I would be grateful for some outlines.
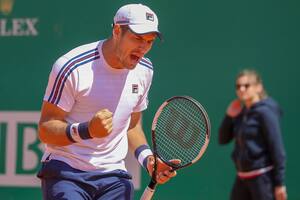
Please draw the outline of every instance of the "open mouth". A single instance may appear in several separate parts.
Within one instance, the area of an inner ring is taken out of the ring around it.
[[[141,58],[140,56],[134,54],[130,54],[132,55],[130,56],[133,61],[137,63],[137,61],[138,63]]]

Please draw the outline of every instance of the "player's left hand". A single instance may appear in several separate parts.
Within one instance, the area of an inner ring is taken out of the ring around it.
[[[171,169],[173,168],[167,165],[162,161],[158,158],[157,159],[157,165],[156,178],[156,182],[160,184],[163,184],[169,181],[171,178],[176,176],[177,174],[177,172]],[[154,170],[154,165],[155,163],[154,156],[149,156],[148,158],[147,167],[149,175],[152,176],[152,174]],[[181,161],[178,159],[174,159],[172,160],[169,161],[175,164],[179,164]]]

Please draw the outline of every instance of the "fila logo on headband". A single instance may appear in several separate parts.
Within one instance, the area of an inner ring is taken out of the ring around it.
[[[146,19],[150,21],[154,21],[154,15],[151,13],[146,13]]]
[[[137,94],[138,92],[138,84],[132,84],[132,93]]]

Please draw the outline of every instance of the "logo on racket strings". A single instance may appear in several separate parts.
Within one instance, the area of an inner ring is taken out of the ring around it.
[[[173,108],[170,111],[175,119],[179,120],[180,118],[181,123],[169,123],[165,124],[165,127],[167,131],[171,138],[175,140],[182,148],[189,148],[187,149],[193,148],[196,143],[197,143],[199,139],[198,135],[196,131],[199,128],[196,128],[194,124],[189,121],[186,117]]]

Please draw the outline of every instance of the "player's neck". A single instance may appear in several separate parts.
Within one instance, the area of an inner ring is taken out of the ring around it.
[[[108,65],[112,67],[112,68],[121,69],[123,68],[121,63],[116,55],[116,51],[114,43],[111,37],[103,42],[102,49],[102,53],[104,57],[104,58]]]

